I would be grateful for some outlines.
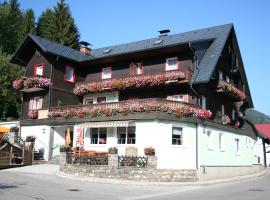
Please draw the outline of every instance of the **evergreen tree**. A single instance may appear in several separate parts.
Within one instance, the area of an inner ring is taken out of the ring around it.
[[[45,9],[47,10],[43,11],[41,15],[38,19],[36,30],[36,34],[42,37],[46,38],[50,40],[56,41],[56,35],[55,37],[56,29],[54,17],[54,12],[50,9]]]
[[[21,104],[20,93],[14,91],[12,87],[12,81],[18,78],[22,75],[22,70],[18,70],[18,66],[10,63],[10,60],[11,56],[3,52],[1,48],[0,49],[0,119],[4,119],[7,117],[12,117],[16,118],[19,116]]]
[[[60,0],[55,7],[53,11],[49,10],[49,9],[42,13],[42,14],[38,20],[37,27],[37,35],[41,36],[54,41],[56,42],[75,49],[79,49],[79,41],[80,35],[78,30],[72,17],[71,12],[69,7],[65,2],[64,0]]]
[[[25,11],[23,15],[22,35],[24,37],[29,33],[35,33],[35,17],[34,13],[32,9],[29,9]],[[22,41],[25,38],[21,38]]]

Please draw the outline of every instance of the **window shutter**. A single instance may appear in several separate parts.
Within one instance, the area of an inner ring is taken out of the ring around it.
[[[29,104],[29,110],[32,110],[33,108],[34,100],[32,99],[30,99]]]

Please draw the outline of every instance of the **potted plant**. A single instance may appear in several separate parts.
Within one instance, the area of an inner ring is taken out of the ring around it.
[[[116,147],[110,147],[108,150],[109,154],[118,154],[118,148]]]
[[[60,147],[60,152],[70,152],[71,151],[71,147],[67,145],[63,145],[61,146]]]
[[[146,156],[154,156],[155,154],[155,149],[152,147],[148,147],[144,149],[144,152]]]

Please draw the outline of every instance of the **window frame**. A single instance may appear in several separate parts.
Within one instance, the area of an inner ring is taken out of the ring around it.
[[[225,114],[225,108],[224,104],[221,104],[221,115],[224,116]]]
[[[34,76],[44,76],[44,65],[45,67],[44,63],[38,63],[40,64],[35,64],[34,67]],[[42,75],[38,75],[37,73],[37,69],[38,67],[42,67]]]
[[[222,153],[223,152],[225,151],[225,147],[224,136],[225,138],[224,133],[220,132],[219,135],[219,149]]]
[[[97,100],[101,98],[105,99],[105,102],[100,102],[103,103],[107,103],[107,96],[100,96],[96,97],[96,104],[100,104],[101,103]]]
[[[171,145],[176,146],[183,146],[183,127],[181,127],[173,126],[171,130]],[[178,138],[174,138],[173,136],[178,134],[174,134],[174,130],[177,129],[181,129],[181,132],[179,140]],[[176,141],[174,144],[173,140],[178,140],[180,141],[179,145]]]
[[[213,151],[214,149],[213,134],[211,130],[207,130],[206,132],[207,136],[207,147],[209,151]]]
[[[224,80],[224,76],[222,71],[220,69],[219,71],[219,80]]]
[[[84,101],[84,105],[93,105],[94,103],[94,99],[92,98],[85,98]],[[90,101],[92,100],[92,104],[88,104],[85,102]]]
[[[42,96],[38,96],[30,98],[29,105],[29,109],[27,110],[39,110],[43,109],[43,103],[44,97]],[[41,99],[41,105],[39,108],[35,108],[33,107],[37,107],[37,101],[36,100],[37,98]]]
[[[104,67],[103,69],[102,67],[101,76],[102,81],[103,80],[107,80],[112,79],[112,68],[110,67]],[[105,69],[109,69],[110,71],[110,77],[108,78],[104,78],[104,73],[103,73]]]
[[[96,128],[90,128],[90,145],[107,145],[108,139],[108,128],[106,127],[98,127]],[[106,134],[105,143],[100,143],[100,138],[101,140],[100,135],[100,130],[102,129],[106,130]],[[97,136],[98,136],[97,138],[93,138],[92,135],[92,131],[93,129],[97,129]],[[97,139],[97,142],[96,143],[92,143],[93,139]]]
[[[236,156],[240,156],[240,139],[239,138],[235,138],[234,140],[235,146],[235,154]]]
[[[136,144],[136,131],[136,126],[128,126],[124,127],[117,127],[116,133],[117,131],[117,145],[132,145]],[[122,138],[118,136],[120,135],[118,131],[121,128],[125,128],[125,137],[126,138]],[[129,133],[129,128],[134,128],[134,133],[133,133],[135,136],[135,137],[128,137]],[[120,142],[119,144],[119,140],[123,140],[124,139],[125,141],[124,143]],[[129,142],[129,138],[131,138],[131,142],[129,144],[128,140]],[[134,139],[134,144],[133,142]]]
[[[207,109],[206,97],[202,95],[200,99],[201,103],[200,101],[201,107],[203,109]]]
[[[170,58],[166,58],[165,69],[166,73],[168,71],[174,71],[179,69],[179,62],[178,57],[172,57]],[[176,59],[176,69],[172,69],[168,70],[168,65],[169,67],[168,62],[170,60],[174,60],[172,59]]]
[[[75,83],[76,80],[75,71],[74,67],[70,66],[71,65],[66,65],[64,77],[64,80],[69,83]],[[67,80],[67,69],[69,68],[73,70],[72,80]]]

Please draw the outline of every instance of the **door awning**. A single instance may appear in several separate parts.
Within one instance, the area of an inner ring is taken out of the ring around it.
[[[6,133],[10,132],[10,128],[4,127],[5,126],[0,126],[0,133]]]
[[[104,122],[89,122],[78,125],[81,126],[85,128],[95,128],[112,127],[125,127],[133,125],[131,124],[135,125],[130,121],[108,121]]]

